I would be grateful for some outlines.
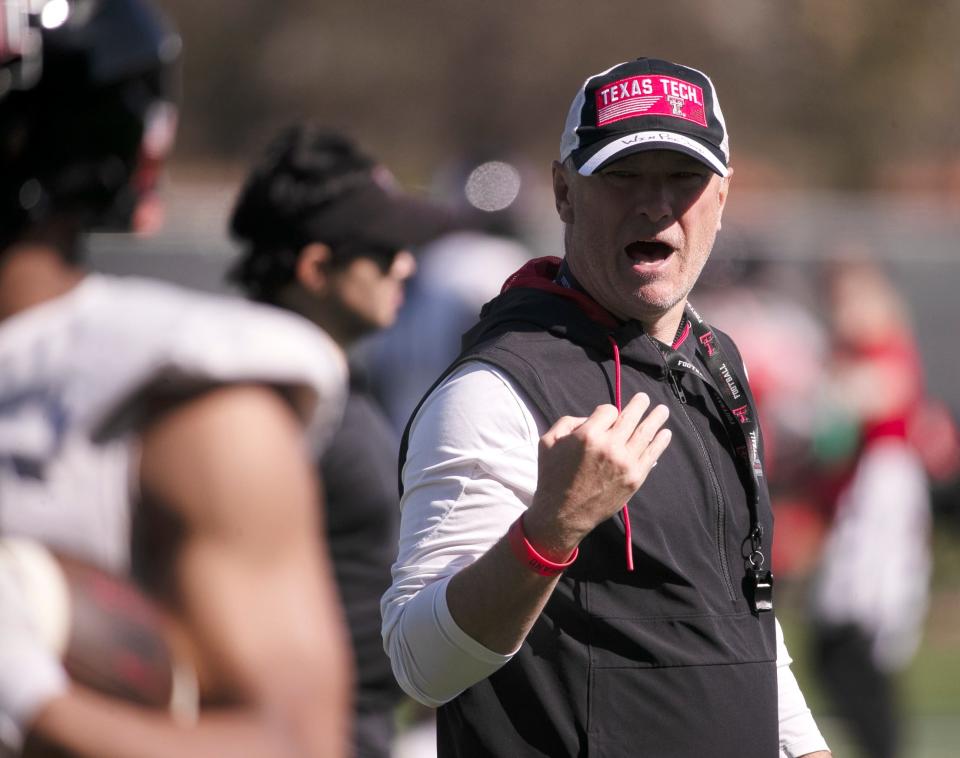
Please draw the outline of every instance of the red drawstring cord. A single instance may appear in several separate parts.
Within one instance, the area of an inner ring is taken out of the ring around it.
[[[607,335],[612,348],[615,365],[615,401],[618,412],[622,412],[621,377],[621,368],[619,348],[614,338],[610,335]],[[629,513],[627,505],[625,503],[621,511],[625,532],[626,556],[627,569],[631,572],[634,571],[634,566],[632,546],[632,533]]]

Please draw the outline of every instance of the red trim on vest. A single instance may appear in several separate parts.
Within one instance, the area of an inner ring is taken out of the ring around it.
[[[547,291],[575,302],[590,319],[607,328],[615,328],[620,324],[619,320],[586,294],[578,290],[560,285],[555,280],[560,267],[561,259],[555,256],[545,256],[527,261],[523,266],[506,280],[501,290],[501,294],[516,288],[528,288]]]
[[[692,329],[692,325],[690,321],[684,317],[684,327],[682,332],[672,345],[672,350],[677,350],[685,341],[689,335]]]

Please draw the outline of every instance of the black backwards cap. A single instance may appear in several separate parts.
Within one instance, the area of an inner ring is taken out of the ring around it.
[[[285,130],[270,143],[262,159],[250,175],[237,200],[230,223],[231,232],[240,239],[257,246],[291,245],[302,246],[311,242],[323,242],[335,247],[339,244],[361,242],[397,250],[420,244],[442,233],[451,221],[451,214],[442,207],[423,199],[404,193],[386,168],[364,153],[348,137],[311,125],[298,125]]]
[[[243,186],[229,222],[231,234],[247,247],[227,277],[255,299],[271,302],[282,287],[292,280],[302,247],[319,241],[330,246],[335,260],[344,262],[360,254],[388,261],[397,251],[424,243],[456,227],[453,212],[427,200],[402,192],[388,169],[363,152],[345,135],[308,124],[288,127],[273,140]]]
[[[587,78],[572,102],[561,140],[560,156],[563,162],[570,157],[581,175],[591,175],[611,162],[631,154],[647,150],[675,150],[700,160],[721,177],[729,174],[729,137],[713,83],[705,74],[695,69],[658,59],[639,58],[619,64]]]

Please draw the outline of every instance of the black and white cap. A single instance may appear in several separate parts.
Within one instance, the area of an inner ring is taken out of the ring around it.
[[[647,150],[673,150],[685,153],[701,161],[720,176],[729,175],[729,141],[726,127],[713,84],[706,75],[698,70],[660,59],[640,58],[616,65],[586,80],[571,104],[561,141],[560,160],[572,159],[580,174],[589,176],[609,163],[630,154]]]

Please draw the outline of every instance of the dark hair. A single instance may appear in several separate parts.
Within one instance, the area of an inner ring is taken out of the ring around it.
[[[243,246],[244,250],[228,277],[254,299],[273,303],[279,290],[294,278],[297,259],[303,246],[315,240],[308,228],[308,221],[353,190],[370,185],[376,164],[371,158],[359,151],[352,141],[340,134],[309,124],[288,127],[270,142],[263,156],[254,168],[241,191],[229,223],[231,233]],[[322,240],[335,246],[340,240]]]
[[[272,250],[263,247],[249,248],[240,255],[231,269],[227,273],[227,280],[236,285],[252,300],[277,305],[280,291],[295,278],[296,265],[302,248],[291,246]]]

